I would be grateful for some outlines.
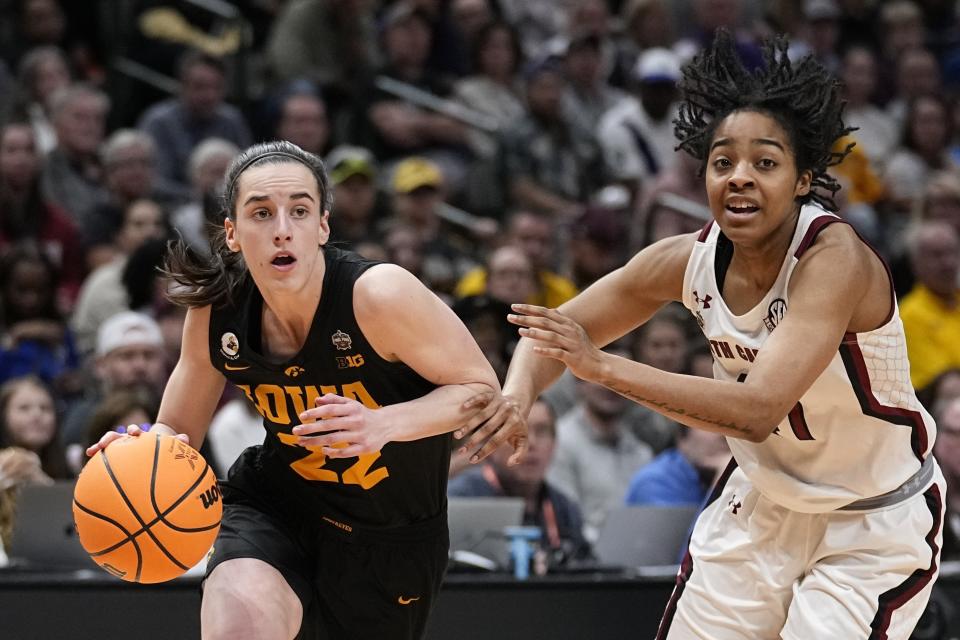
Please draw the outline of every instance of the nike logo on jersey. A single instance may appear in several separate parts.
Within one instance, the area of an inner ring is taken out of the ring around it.
[[[405,597],[399,595],[398,600],[399,605],[408,605],[420,599],[420,597],[403,598]]]
[[[235,366],[225,363],[224,368],[229,371],[241,371],[249,369],[250,365],[239,366]]]

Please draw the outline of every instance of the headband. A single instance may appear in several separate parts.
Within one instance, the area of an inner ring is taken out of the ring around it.
[[[296,155],[285,151],[270,151],[252,157],[245,162],[237,171],[235,175],[238,176],[252,164],[262,159],[273,156],[280,156],[289,158],[294,160],[309,167],[302,157]]]

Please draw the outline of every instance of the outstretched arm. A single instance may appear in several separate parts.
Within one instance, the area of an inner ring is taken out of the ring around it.
[[[669,373],[600,351],[589,341],[585,331],[574,318],[560,311],[526,306],[510,319],[523,327],[521,334],[533,340],[532,352],[566,364],[579,378],[594,381],[688,426],[756,442],[765,440],[833,359],[845,332],[875,329],[884,319],[891,303],[889,280],[878,259],[842,224],[825,229],[816,245],[807,253],[791,281],[790,310],[764,344],[748,377],[741,383]]]
[[[574,320],[584,330],[584,338],[597,347],[605,346],[645,322],[667,302],[681,299],[684,271],[697,235],[691,234],[665,239],[641,251],[624,266],[605,276],[571,300],[559,307],[558,312]],[[537,397],[560,376],[568,362],[555,358],[545,357],[534,350],[535,342],[521,332],[522,337],[515,350],[504,386],[505,401],[511,404],[519,415],[526,416]],[[457,435],[468,436],[464,443],[467,447],[486,442],[474,462],[496,449],[503,440],[503,433],[521,429],[523,425],[502,427],[512,414],[503,410],[495,414],[492,407],[480,412]]]
[[[380,449],[386,442],[414,440],[451,431],[468,420],[477,410],[462,407],[468,398],[483,393],[499,393],[500,389],[495,373],[468,331],[452,310],[410,273],[397,266],[384,264],[373,267],[357,280],[354,292],[354,309],[360,328],[378,354],[390,361],[402,362],[438,387],[420,398],[372,410],[354,401],[329,395],[319,399],[317,407],[305,411],[300,417],[305,423],[323,419],[322,425],[304,424],[294,429],[304,445],[325,447],[324,453],[332,457],[351,457]],[[346,448],[334,448],[333,444],[347,442]]]

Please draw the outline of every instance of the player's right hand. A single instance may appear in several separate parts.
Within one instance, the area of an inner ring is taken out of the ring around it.
[[[487,457],[504,443],[508,443],[514,448],[514,453],[509,460],[510,465],[518,464],[522,459],[527,447],[527,425],[525,416],[520,407],[520,403],[514,398],[499,392],[486,391],[475,395],[464,402],[463,410],[476,412],[468,421],[454,432],[454,437],[462,441],[459,453],[477,447],[469,459],[469,463],[478,463]]]
[[[145,431],[138,425],[132,424],[125,427],[125,433],[121,433],[117,431],[109,431],[102,436],[99,441],[86,449],[86,454],[90,457],[94,456],[97,452],[104,449],[111,443],[126,436],[139,437]],[[150,428],[150,432],[155,432],[161,435],[172,435],[183,441],[184,443],[189,444],[189,437],[185,434],[178,434],[171,428],[165,425],[157,423]]]

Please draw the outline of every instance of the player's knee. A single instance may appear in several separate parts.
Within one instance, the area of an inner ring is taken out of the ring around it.
[[[205,581],[201,616],[202,640],[243,640],[249,638],[276,640],[290,640],[296,636],[302,621],[302,606],[296,594],[277,571],[264,563],[253,560],[233,560],[219,565]]]

